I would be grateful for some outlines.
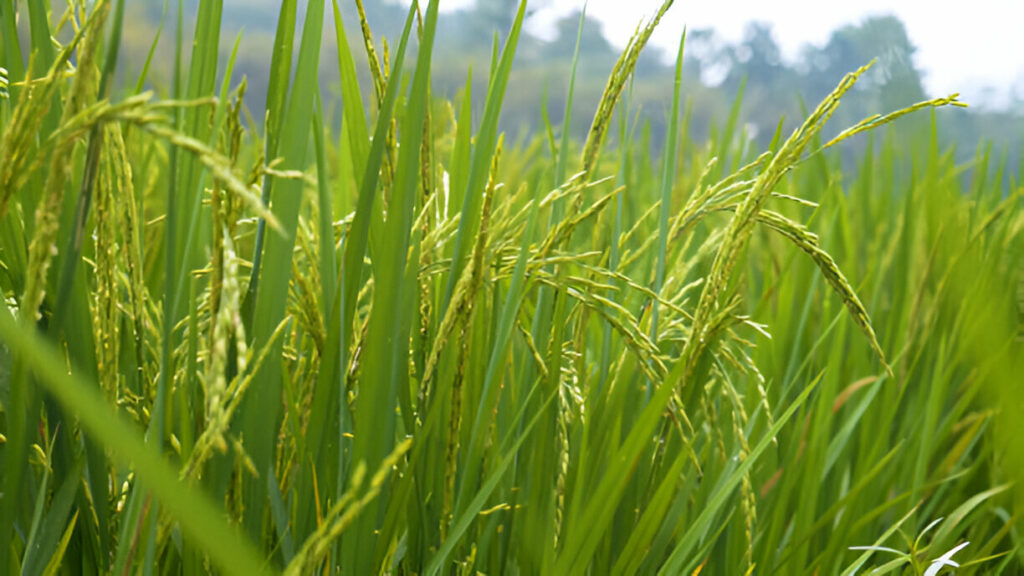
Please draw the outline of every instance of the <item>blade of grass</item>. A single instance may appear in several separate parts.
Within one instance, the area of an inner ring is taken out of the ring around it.
[[[424,572],[429,576],[433,576],[440,572],[453,549],[499,483],[508,467],[515,459],[514,457],[522,444],[528,437],[557,396],[557,389],[551,392],[531,419],[508,449],[504,451],[500,459],[493,468],[491,474],[458,517],[454,521],[448,537],[431,560]]]
[[[717,485],[709,500],[705,503],[696,519],[690,524],[677,543],[672,553],[659,570],[659,574],[674,574],[690,572],[696,562],[691,556],[693,549],[712,527],[712,522],[727,502],[729,497],[761,455],[771,444],[783,426],[804,404],[821,379],[820,376],[805,387],[797,398],[775,422],[749,454]],[[686,568],[682,567],[684,562],[690,565]]]
[[[343,353],[347,353],[354,339],[353,324],[359,291],[363,280],[363,265],[372,224],[379,226],[379,208],[375,208],[377,187],[394,109],[401,82],[401,74],[393,74],[388,81],[384,98],[379,110],[375,129],[360,185],[358,201],[345,248],[343,267],[345,271],[341,306],[343,313],[342,317]],[[405,51],[415,14],[415,6],[411,6],[406,20],[401,39],[393,64],[400,70],[404,59]],[[355,164],[357,172],[360,168]]]
[[[394,448],[396,424],[395,401],[398,386],[407,378],[409,347],[408,325],[400,322],[404,294],[418,287],[404,282],[416,198],[419,187],[420,155],[426,117],[432,53],[438,15],[438,0],[431,0],[426,11],[415,70],[401,128],[401,142],[387,219],[384,224],[385,249],[379,254],[374,254],[374,300],[368,327],[366,355],[361,382],[370,386],[361,386],[355,405],[355,435],[352,460],[363,464],[375,470]],[[360,516],[356,522],[354,536],[342,544],[344,564],[356,573],[376,572],[379,568],[372,566],[375,547],[375,535],[384,506],[376,502],[370,505],[371,512]]]
[[[264,144],[264,158],[268,163],[276,157],[282,122],[286,109],[289,83],[293,58],[293,48],[296,22],[297,0],[282,0],[278,17],[268,82],[268,90],[266,102],[266,134]],[[266,224],[262,221],[258,224],[253,256],[253,264],[247,291],[243,304],[243,318],[248,329],[252,327],[255,302],[259,287],[266,230]],[[269,207],[274,179],[269,175],[265,175],[262,184],[262,202]]]
[[[278,182],[274,187],[273,212],[282,226],[282,234],[270,236],[267,241],[263,269],[269,272],[256,296],[253,321],[252,346],[259,350],[270,341],[277,327],[285,317],[298,217],[302,199],[303,180],[289,179]],[[280,146],[284,152],[282,170],[305,170],[310,127],[312,122],[324,12],[324,0],[313,0],[307,8],[293,90],[289,96],[287,112],[283,120]],[[281,413],[282,363],[276,360],[281,357],[282,341],[276,340],[270,356],[273,360],[262,365],[253,386],[243,400],[238,419],[247,450],[259,474],[274,476],[274,457],[279,417]],[[246,509],[250,511],[245,520],[247,532],[254,538],[259,537],[265,491],[263,482],[252,482],[245,495]]]
[[[511,30],[502,50],[498,65],[492,69],[492,80],[489,87],[481,125],[475,140],[458,230],[455,239],[452,261],[449,271],[447,285],[439,312],[443,316],[452,298],[454,290],[478,231],[484,190],[498,138],[498,122],[526,9],[527,1],[523,0],[520,4]]]
[[[210,557],[219,568],[229,574],[265,574],[267,570],[252,545],[244,541],[236,531],[227,525],[218,509],[205,496],[179,483],[177,472],[159,455],[150,449],[139,437],[135,429],[120,416],[112,412],[101,397],[95,384],[86,381],[75,373],[68,374],[62,367],[64,363],[53,349],[37,335],[18,326],[9,311],[0,311],[0,337],[15,356],[21,357],[31,366],[42,384],[56,397],[63,407],[76,416],[83,428],[125,463],[130,462],[138,475],[164,504],[167,510],[180,524],[182,528]]]
[[[84,466],[84,460],[79,459],[54,494],[38,532],[33,534],[34,538],[30,538],[27,544],[22,567],[22,575],[35,576],[41,574],[46,569],[49,559],[56,555],[67,520],[71,513],[76,493],[79,487]]]
[[[658,251],[655,280],[653,288],[655,293],[661,294],[664,285],[669,231],[669,217],[672,207],[672,193],[674,184],[678,178],[676,171],[677,149],[679,138],[679,109],[683,62],[686,33],[685,28],[680,39],[675,68],[675,77],[672,104],[666,140],[659,212],[659,230]],[[650,335],[653,342],[658,343],[659,301],[653,300],[651,307]],[[650,398],[653,382],[648,382],[645,391],[646,397]]]

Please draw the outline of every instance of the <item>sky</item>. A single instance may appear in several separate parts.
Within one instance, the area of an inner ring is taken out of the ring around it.
[[[812,0],[740,0],[715,2],[676,0],[650,42],[674,54],[682,28],[714,28],[726,41],[740,41],[746,23],[755,20],[771,23],[776,39],[786,58],[794,59],[804,44],[824,45],[833,30],[845,24],[855,24],[869,16],[894,14],[904,22],[911,40],[917,48],[915,63],[923,73],[926,91],[934,97],[960,91],[965,101],[998,105],[1007,103],[1011,89],[1024,99],[1024,0],[977,0],[955,2],[942,0],[871,0],[846,1]],[[639,21],[655,13],[662,0],[589,0],[586,13],[601,22],[606,36],[616,45],[624,47]],[[527,24],[534,33],[544,36],[558,18],[582,7],[582,0],[536,0],[530,4],[537,7]],[[474,0],[441,0],[442,11],[474,4]]]

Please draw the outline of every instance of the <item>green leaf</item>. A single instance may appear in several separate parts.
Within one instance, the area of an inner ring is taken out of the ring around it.
[[[297,7],[297,0],[282,0],[278,17],[268,82],[268,92],[266,102],[267,116],[264,150],[265,161],[269,162],[277,157],[278,143],[281,137],[282,121],[286,110],[289,82],[291,74]],[[243,305],[243,318],[248,328],[252,326],[255,302],[259,287],[266,230],[265,222],[259,221],[253,255],[253,264],[247,291]],[[262,184],[262,200],[265,205],[269,205],[274,181],[270,175],[265,175]]]
[[[62,565],[71,538],[74,533],[77,522],[78,512],[76,511],[68,525],[61,539],[49,560],[42,576],[55,576]]]
[[[377,122],[362,178],[359,182],[359,194],[355,211],[345,248],[343,267],[344,271],[342,301],[342,318],[343,352],[347,352],[354,339],[352,333],[358,294],[363,280],[363,264],[371,229],[371,221],[378,229],[382,224],[379,207],[375,208],[376,192],[396,100],[401,82],[401,75],[396,73],[389,78],[385,92],[385,96],[378,112]],[[411,5],[394,62],[395,70],[401,70],[407,44],[415,14],[415,5]],[[353,164],[358,172],[360,165]]]
[[[396,426],[395,401],[400,383],[408,379],[409,336],[408,325],[403,325],[401,311],[407,291],[417,289],[417,285],[404,282],[416,197],[419,188],[420,153],[426,118],[432,52],[437,20],[438,0],[431,0],[428,6],[421,36],[417,63],[405,109],[405,116],[401,126],[401,142],[384,233],[386,242],[381,253],[374,254],[374,299],[368,328],[366,354],[360,391],[355,403],[355,436],[352,460],[364,463],[370,469],[376,469],[394,448]],[[357,573],[377,572],[373,563],[375,532],[378,528],[378,514],[368,513],[360,516],[355,527],[355,535],[343,543],[345,564]],[[370,507],[383,509],[384,505],[374,502]]]
[[[466,507],[453,522],[448,537],[431,560],[424,573],[429,576],[433,576],[442,570],[443,566],[454,547],[477,515],[500,481],[511,463],[515,460],[515,456],[520,447],[543,417],[557,395],[557,389],[549,394],[527,425],[523,428],[522,432],[502,454],[500,458],[493,467],[490,475]]]
[[[268,237],[261,274],[263,283],[256,296],[251,345],[260,350],[269,342],[285,315],[299,212],[302,201],[303,181],[298,178],[278,181],[274,186],[272,209],[282,228],[282,234]],[[324,11],[324,0],[313,0],[308,5],[293,88],[289,98],[279,145],[284,152],[282,169],[303,171],[306,167],[308,146],[313,115]],[[281,414],[282,364],[279,360],[284,343],[276,339],[269,356],[272,360],[263,364],[240,409],[241,432],[246,448],[260,475],[274,476],[273,459],[279,420]],[[258,536],[265,493],[261,482],[252,482],[245,496],[246,508],[252,512],[246,516],[245,522],[249,535]]]
[[[698,516],[687,528],[677,543],[672,553],[660,569],[659,574],[687,573],[697,561],[691,557],[693,549],[712,526],[713,520],[724,507],[732,493],[768,447],[786,423],[804,404],[820,380],[820,376],[805,387],[800,394],[764,435],[757,445],[751,448],[750,453],[717,484],[708,501],[704,503]],[[688,569],[683,567],[684,561],[690,565]]]
[[[126,464],[131,463],[138,478],[146,484],[195,544],[208,554],[212,562],[227,574],[262,574],[268,572],[255,549],[225,522],[221,513],[207,497],[178,481],[178,472],[139,438],[135,429],[107,406],[94,383],[88,382],[75,372],[67,373],[62,367],[64,363],[53,348],[33,332],[19,327],[8,311],[0,311],[0,336],[12,353],[30,365],[44,387],[55,396],[64,408],[77,417],[83,429]],[[78,483],[72,478],[66,481],[76,488]]]
[[[480,128],[475,140],[459,226],[455,240],[452,263],[449,270],[447,286],[441,308],[442,316],[450,302],[467,257],[474,244],[479,227],[483,196],[488,175],[497,143],[499,117],[509,78],[512,64],[526,11],[527,0],[521,0],[513,25],[502,51],[498,66],[491,71],[492,75]]]
[[[660,199],[659,218],[658,255],[655,280],[653,291],[660,295],[664,286],[669,235],[669,217],[672,207],[672,193],[674,185],[678,178],[676,172],[677,149],[679,138],[679,106],[682,81],[682,71],[686,34],[685,29],[680,39],[675,68],[675,77],[673,97],[666,141]],[[655,299],[652,303],[650,337],[656,344],[659,338],[658,325],[660,303]],[[649,397],[652,384],[648,383],[647,392]]]
[[[46,570],[51,558],[57,555],[61,546],[61,536],[65,531],[65,525],[71,512],[77,490],[81,484],[84,461],[80,459],[69,472],[54,495],[38,532],[33,529],[33,533],[29,540],[21,571],[24,576],[37,576]],[[45,496],[45,491],[39,494],[40,499]],[[6,315],[4,311],[0,315]]]

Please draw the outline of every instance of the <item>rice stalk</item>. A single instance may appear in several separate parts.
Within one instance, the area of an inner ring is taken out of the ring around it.
[[[227,356],[228,330],[236,329],[235,339],[244,342],[244,327],[232,323],[240,319],[239,309],[230,310],[223,307],[217,317],[219,349],[215,348],[210,362],[212,378],[206,383],[205,395],[205,427],[187,461],[180,471],[180,479],[193,478],[200,472],[202,464],[212,457],[215,450],[224,453],[229,448],[224,434],[228,431],[232,419],[247,391],[278,340],[282,338],[288,325],[288,321],[282,321],[275,330],[270,341],[266,344],[252,363],[246,356],[239,355],[239,372],[227,385],[223,361]],[[239,443],[235,450],[239,455],[238,462],[256,478],[259,474]],[[225,287],[231,289],[231,298],[237,301],[240,297],[240,291],[235,286]],[[252,353],[247,349],[238,352]]]
[[[152,374],[147,372],[149,361],[153,356],[147,353],[150,341],[148,337],[154,330],[152,319],[144,304],[151,299],[145,281],[144,258],[142,246],[142,224],[138,210],[132,170],[127,147],[120,127],[115,124],[108,128],[108,134],[105,139],[114,157],[114,166],[119,166],[122,198],[120,215],[124,261],[124,265],[127,271],[127,292],[129,303],[128,316],[132,323],[134,339],[136,370],[136,380],[134,388],[139,391],[144,388],[144,383],[151,380]]]
[[[19,186],[15,186],[15,179],[26,172],[25,165],[33,159],[31,152],[34,147],[32,143],[48,113],[54,97],[65,77],[65,70],[75,50],[84,40],[86,32],[95,28],[98,22],[90,19],[91,24],[77,34],[60,52],[46,75],[38,81],[32,81],[31,76],[35,59],[30,59],[25,81],[12,115],[6,126],[0,146],[0,217],[6,213],[10,199]],[[83,46],[80,52],[84,52],[87,48]]]
[[[758,177],[751,191],[737,209],[719,248],[696,310],[691,336],[682,355],[682,368],[672,378],[684,382],[689,381],[709,338],[709,320],[729,282],[738,256],[746,245],[751,233],[751,224],[781,179],[799,160],[808,143],[816,136],[838,106],[840,99],[869,68],[870,64],[846,76],[805,121],[786,141],[771,159],[766,168]],[[873,349],[879,354],[881,349],[873,332],[866,332]],[[871,327],[865,315],[854,317],[858,325]],[[853,301],[849,301],[852,310],[858,309]],[[830,272],[835,271],[834,262],[832,267],[825,267]],[[882,355],[882,363],[888,368]]]
[[[93,312],[98,378],[109,403],[117,405],[120,391],[119,370],[121,314],[118,305],[121,300],[120,277],[122,270],[121,259],[117,257],[121,252],[118,240],[120,218],[115,206],[117,192],[123,192],[128,198],[127,205],[135,202],[131,186],[131,170],[124,155],[109,153],[104,155],[100,170],[96,199],[96,230],[95,235],[96,255],[94,265],[96,288],[93,294]],[[107,129],[107,142],[116,142],[115,130]],[[139,312],[137,305],[134,314]]]
[[[379,495],[386,481],[412,444],[411,439],[398,444],[389,456],[385,458],[377,472],[372,477],[368,486],[363,490],[363,485],[365,474],[365,464],[360,463],[353,473],[350,488],[327,513],[320,528],[306,540],[302,548],[285,569],[284,574],[288,576],[296,576],[310,573],[322,560],[335,540],[340,537],[367,505]]]
[[[675,0],[664,0],[653,17],[642,25],[638,25],[622,54],[614,66],[598,106],[583,148],[582,162],[583,172],[589,176],[595,167],[601,149],[611,124],[613,113],[628,79],[632,75],[640,55],[661,19]]]
[[[56,249],[55,244],[65,185],[70,175],[70,159],[73,149],[73,142],[58,147],[52,152],[45,188],[45,194],[36,211],[35,222],[35,232],[29,246],[26,284],[20,303],[24,322],[36,322],[40,317],[39,309],[44,297],[47,274]],[[95,5],[83,31],[77,69],[67,103],[62,114],[62,124],[84,107],[90,96],[94,96],[97,89],[98,73],[95,62],[96,48],[102,40],[102,26],[109,11],[109,4],[102,0]],[[40,98],[55,86],[47,81]],[[68,50],[66,58],[71,57]]]
[[[442,540],[447,537],[447,531],[455,504],[454,496],[457,474],[457,459],[462,428],[464,371],[468,352],[468,332],[470,331],[474,304],[483,281],[485,252],[487,248],[493,199],[499,187],[497,175],[504,137],[499,137],[492,163],[490,176],[482,210],[480,227],[470,264],[466,271],[467,283],[464,287],[461,281],[457,287],[450,312],[458,312],[459,348],[458,368],[452,383],[450,403],[451,409],[445,456],[445,488],[441,520],[441,530]],[[468,448],[471,459],[475,456],[474,449],[479,417],[473,424],[473,443]],[[435,348],[436,352],[432,352],[431,359],[440,356],[442,350]],[[445,325],[442,321],[442,334]]]

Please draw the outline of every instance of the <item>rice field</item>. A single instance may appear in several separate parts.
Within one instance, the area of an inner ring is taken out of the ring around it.
[[[956,94],[835,127],[829,118],[871,63],[849,74],[791,130],[780,128],[763,150],[732,115],[707,140],[690,133],[692,109],[680,95],[686,36],[680,37],[665,141],[652,148],[631,102],[630,78],[642,50],[672,0],[640,25],[612,71],[585,140],[538,114],[536,137],[505,141],[499,122],[525,14],[523,1],[511,30],[498,32],[485,91],[442,100],[429,90],[439,0],[411,5],[402,36],[381,47],[356,3],[319,0],[282,0],[264,116],[254,118],[244,105],[245,86],[220,59],[221,2],[201,0],[192,37],[180,3],[172,3],[161,30],[175,50],[150,50],[141,74],[117,69],[125,0],[27,1],[28,22],[16,22],[13,0],[0,0],[0,343],[0,572],[12,574],[868,574],[1018,574],[1024,571],[1021,413],[1024,403],[1024,185],[1003,177],[1009,161],[982,148],[967,166],[939,144],[940,115],[964,113]],[[157,58],[174,70],[166,95],[149,91],[148,71]],[[341,93],[320,89],[318,69],[337,65]],[[854,163],[839,150],[853,140],[867,145]],[[367,61],[371,85],[360,85],[356,68]],[[320,55],[330,34],[338,53]]]

